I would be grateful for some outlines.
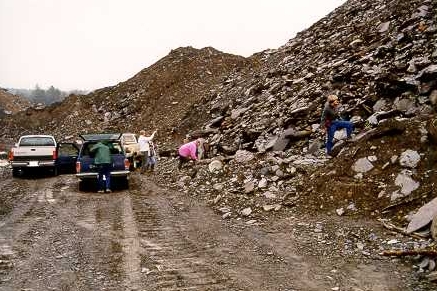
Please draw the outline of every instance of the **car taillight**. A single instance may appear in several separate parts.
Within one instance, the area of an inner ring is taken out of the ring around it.
[[[126,159],[124,160],[125,170],[129,170],[130,166],[130,163],[128,159]]]
[[[54,150],[52,156],[53,160],[56,160],[57,158],[57,152],[58,151]]]
[[[8,159],[9,161],[13,161],[14,157],[14,155],[13,150],[10,150],[9,152]]]
[[[81,169],[81,163],[80,162],[76,162],[76,173],[80,173]]]

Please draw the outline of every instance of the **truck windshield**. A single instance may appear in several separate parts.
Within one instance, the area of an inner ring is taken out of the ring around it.
[[[52,138],[48,137],[23,137],[21,140],[19,145],[22,146],[55,146],[55,142]]]

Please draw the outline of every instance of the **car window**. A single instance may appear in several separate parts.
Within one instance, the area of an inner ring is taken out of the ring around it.
[[[59,146],[58,151],[59,155],[64,156],[68,156],[77,155],[78,150],[77,149],[73,144],[59,144]]]
[[[22,146],[55,146],[55,141],[50,137],[23,137],[21,140],[19,145]]]
[[[108,144],[110,148],[112,154],[119,154],[123,152],[122,148],[120,144],[121,143],[115,142],[113,142]]]
[[[108,147],[109,146],[111,154],[122,154],[123,152],[122,148],[119,142],[107,142]],[[89,156],[93,157],[95,155],[90,150],[93,145],[97,143],[93,142],[89,142],[84,144],[83,143],[82,152],[81,156]]]
[[[89,156],[90,154],[90,149],[94,143],[84,143],[82,147],[82,151],[81,155],[84,156]]]

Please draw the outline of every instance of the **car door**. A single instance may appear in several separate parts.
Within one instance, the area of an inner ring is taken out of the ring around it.
[[[58,171],[60,173],[75,173],[76,171],[76,162],[78,155],[79,151],[79,147],[75,143],[67,142],[59,142],[57,148],[57,153],[58,153],[56,162]]]

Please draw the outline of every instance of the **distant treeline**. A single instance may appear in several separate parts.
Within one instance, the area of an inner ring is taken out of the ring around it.
[[[79,95],[83,95],[89,92],[82,90],[62,91],[52,86],[45,90],[36,85],[34,89],[14,89],[8,88],[7,91],[12,94],[23,97],[29,100],[34,103],[40,103],[44,104],[49,105],[53,103],[62,101],[63,99],[71,94]]]

